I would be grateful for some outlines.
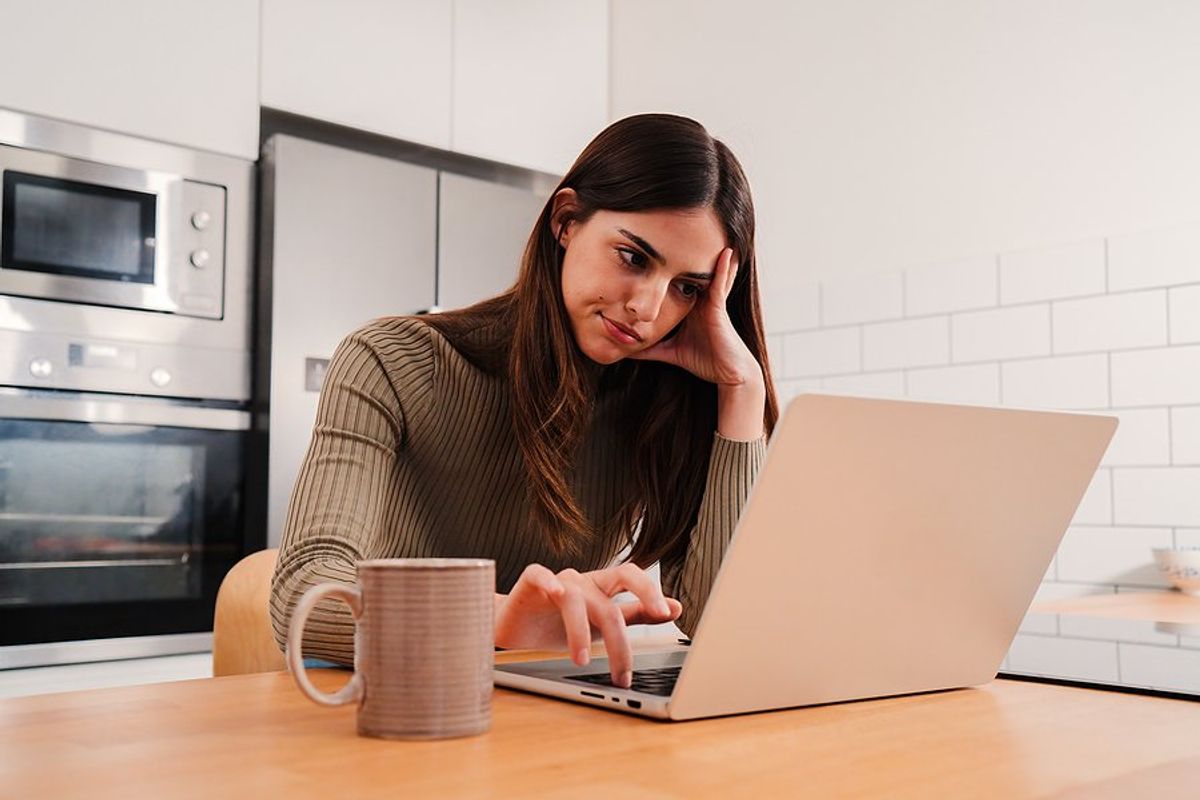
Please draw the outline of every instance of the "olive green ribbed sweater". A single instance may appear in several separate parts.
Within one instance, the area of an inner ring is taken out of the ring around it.
[[[555,571],[571,566],[583,572],[608,566],[628,541],[622,531],[592,542],[581,556],[570,561],[556,557],[528,527],[523,460],[512,427],[506,379],[489,375],[471,364],[439,332],[417,319],[394,317],[377,320],[347,337],[336,349],[325,378],[311,440],[291,498],[272,587],[270,612],[277,642],[283,647],[293,608],[305,589],[328,580],[354,584],[358,560],[395,557],[470,557],[494,559],[498,592],[507,593],[528,563],[540,563]],[[766,436],[751,442],[731,441],[714,432],[706,490],[683,563],[662,565],[663,591],[684,604],[678,626],[690,635],[697,622],[737,520],[765,454]],[[592,426],[575,467],[573,490],[584,511],[592,522],[609,519],[625,499],[628,457],[618,449],[612,413],[604,402],[597,402]],[[303,653],[347,664],[353,660],[353,627],[347,607],[333,600],[321,602],[308,620]]]

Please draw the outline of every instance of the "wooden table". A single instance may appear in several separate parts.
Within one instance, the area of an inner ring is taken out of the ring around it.
[[[479,737],[431,742],[395,742],[356,737],[352,708],[324,709],[303,698],[286,672],[238,676],[0,700],[0,798],[304,798],[530,797],[609,798],[834,796],[843,797],[1196,797],[1200,790],[1200,703],[1003,679],[981,688],[680,723],[663,723],[497,688],[492,731]],[[314,682],[326,690],[345,680],[344,671],[313,671]]]

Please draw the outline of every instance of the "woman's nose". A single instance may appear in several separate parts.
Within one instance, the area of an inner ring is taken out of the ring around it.
[[[669,287],[669,283],[658,281],[644,281],[639,283],[628,299],[626,305],[626,309],[635,315],[639,321],[650,322],[657,318],[667,291]]]

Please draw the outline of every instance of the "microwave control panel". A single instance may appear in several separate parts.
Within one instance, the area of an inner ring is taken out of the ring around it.
[[[226,191],[224,187],[183,179],[178,183],[180,196],[174,205],[173,228],[170,233],[169,266],[170,277],[168,291],[180,315],[217,318],[222,317],[225,264],[225,211]]]

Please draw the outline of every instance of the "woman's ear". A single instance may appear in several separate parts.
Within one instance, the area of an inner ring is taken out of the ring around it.
[[[574,189],[567,187],[561,189],[554,195],[550,222],[552,236],[565,248],[573,231],[574,227],[571,223],[578,208],[578,197]]]

